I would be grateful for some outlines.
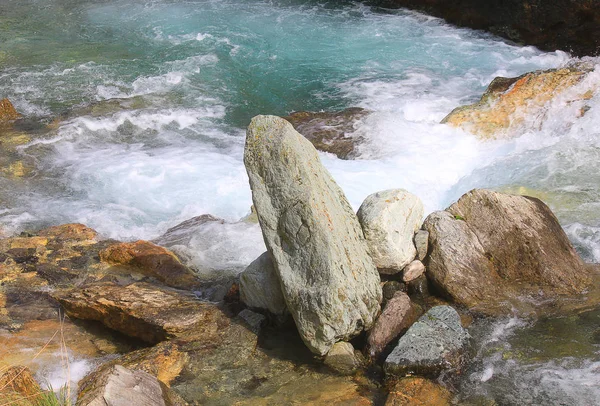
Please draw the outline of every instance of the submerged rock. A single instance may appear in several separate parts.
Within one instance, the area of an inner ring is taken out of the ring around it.
[[[144,275],[153,277],[157,279],[168,286],[184,289],[193,289],[199,287],[199,281],[191,270],[182,264],[176,256],[168,250],[147,241],[140,240],[132,243],[120,243],[112,245],[99,252],[100,259],[104,262],[113,265],[118,265],[132,268]]]
[[[348,340],[373,324],[382,296],[379,276],[370,256],[358,220],[342,191],[322,165],[314,147],[285,120],[272,116],[256,116],[248,127],[244,157],[253,197],[266,245],[272,256],[288,308],[306,345],[314,352],[321,355],[326,354],[335,342]]]
[[[265,309],[276,315],[281,315],[286,313],[287,309],[277,274],[274,267],[273,262],[269,253],[265,252],[248,266],[245,271],[240,274],[240,280],[239,284],[241,301],[251,308]]]
[[[463,360],[462,356],[468,344],[470,336],[462,327],[459,314],[451,306],[436,306],[419,318],[400,339],[397,345],[385,361],[384,368],[387,375],[402,376],[411,374],[436,375],[446,369],[458,369],[461,365]]]
[[[4,122],[13,121],[21,117],[12,104],[9,99],[5,98],[0,100],[0,123]]]
[[[295,112],[283,118],[292,124],[296,130],[310,141],[318,150],[335,154],[339,159],[353,159],[357,154],[356,148],[362,141],[360,137],[354,134],[356,130],[356,124],[370,114],[370,112],[361,108],[350,108],[337,112]]]
[[[173,402],[174,397],[168,388],[155,377],[148,373],[141,370],[130,370],[120,365],[115,365],[110,368],[105,369],[98,373],[93,375],[93,379],[86,379],[77,400],[77,406],[132,406],[136,405],[153,406],[161,406],[182,405],[186,402]]]
[[[448,406],[452,405],[452,395],[447,389],[436,383],[421,377],[405,377],[396,382],[392,388],[386,401],[385,406]]]
[[[112,283],[97,283],[81,289],[77,288],[70,290],[53,292],[52,296],[62,305],[70,317],[98,321],[110,328],[130,336],[138,338],[150,343],[156,343],[170,338],[198,332],[209,335],[216,333],[225,316],[215,305],[201,302],[191,293],[173,289],[163,288],[145,283],[138,283],[122,286]]]
[[[413,241],[414,234],[420,227],[424,213],[424,209],[422,203],[418,197],[402,189],[393,189],[375,193],[367,197],[358,210],[357,215],[369,247],[369,251],[380,273],[385,274],[394,274],[399,272],[413,260],[417,253]]]
[[[522,134],[518,127],[529,117],[535,116],[538,121],[545,114],[543,109],[545,105],[569,89],[580,83],[593,68],[581,63],[564,68],[527,73],[517,78],[508,78],[498,77],[493,80],[479,102],[471,105],[458,107],[445,117],[442,122],[466,130],[484,139],[492,139],[505,136],[514,136]],[[574,101],[592,97],[593,91],[569,94],[564,103],[568,104]]]
[[[562,295],[576,295],[586,290],[591,284],[590,274],[572,246],[556,218],[545,204],[536,198],[508,195],[486,190],[473,190],[462,197],[445,211],[432,213],[426,220],[424,226],[430,233],[430,254],[427,261],[428,276],[436,287],[460,304],[486,314],[510,313],[515,306],[517,310],[523,310],[528,304],[519,297],[527,296],[544,300],[556,298]]]
[[[343,375],[350,375],[354,373],[362,367],[364,363],[359,354],[349,342],[338,342],[331,347],[325,358],[323,363],[335,371]]]

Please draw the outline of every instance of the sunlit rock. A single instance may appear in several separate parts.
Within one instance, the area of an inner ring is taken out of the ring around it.
[[[342,191],[321,163],[315,148],[286,121],[275,116],[257,116],[252,120],[247,132],[244,160],[249,177],[254,203],[267,247],[272,256],[288,308],[306,345],[314,352],[321,355],[326,354],[335,342],[348,340],[373,324],[381,299],[380,279],[367,248],[358,220]]]
[[[380,273],[385,274],[394,274],[399,272],[413,260],[417,254],[413,239],[414,234],[420,227],[424,213],[423,204],[418,197],[402,189],[393,189],[375,193],[368,196],[359,208],[357,215],[360,223],[372,257]]]
[[[524,311],[531,305],[519,298],[526,296],[544,301],[564,295],[576,295],[582,293],[591,286],[590,274],[575,251],[554,215],[544,203],[535,198],[502,194],[486,190],[472,190],[445,211],[432,213],[425,221],[424,226],[430,233],[430,254],[427,260],[427,275],[436,287],[460,304],[487,314],[512,313],[515,308]]]
[[[479,102],[471,105],[458,107],[445,117],[442,122],[465,130],[474,134],[483,139],[490,139],[522,135],[521,126],[531,117],[535,117],[536,125],[545,120],[547,104],[561,97],[561,102],[566,106],[574,102],[591,98],[595,89],[566,92],[582,81],[593,68],[581,63],[559,69],[531,72],[516,78],[510,78],[498,77],[493,80]]]

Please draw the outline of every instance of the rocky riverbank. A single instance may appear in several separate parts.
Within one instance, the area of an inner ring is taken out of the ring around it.
[[[355,215],[341,190],[320,162],[316,149],[285,120],[275,116],[257,116],[248,127],[245,158],[257,216],[268,250],[236,278],[228,280],[221,296],[202,301],[202,289],[212,284],[182,263],[175,254],[149,241],[127,243],[100,239],[95,231],[80,224],[68,224],[0,240],[0,310],[2,333],[14,355],[3,357],[3,378],[16,382],[11,373],[26,379],[25,368],[35,368],[36,364],[15,355],[35,330],[50,333],[63,311],[69,316],[58,327],[61,351],[93,359],[94,368],[79,384],[77,405],[115,404],[126,399],[129,404],[183,405],[258,404],[450,404],[455,395],[435,382],[442,375],[451,380],[466,369],[474,350],[467,328],[474,318],[517,314],[523,317],[573,314],[599,306],[599,267],[582,262],[549,208],[539,199],[474,189],[444,211],[429,214],[423,223],[423,206],[418,197],[402,189],[383,191],[369,196]],[[2,386],[7,399],[46,393],[25,379],[26,390],[15,384]],[[169,230],[163,239],[181,235],[183,229],[219,219],[207,215]]]
[[[597,56],[600,51],[600,13],[597,2],[591,1],[563,0],[549,2],[541,0],[529,1],[513,0],[507,1],[495,0],[482,2],[475,0],[378,0],[374,3],[389,7],[404,7],[419,10],[432,15],[443,18],[450,23],[460,26],[489,31],[495,34],[521,44],[533,45],[547,51],[561,50],[572,53],[577,56]]]

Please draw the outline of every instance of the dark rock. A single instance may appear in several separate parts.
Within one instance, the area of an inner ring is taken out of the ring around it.
[[[337,112],[295,112],[283,118],[291,123],[297,131],[309,140],[318,150],[335,154],[339,159],[353,159],[357,154],[356,148],[362,141],[361,137],[354,134],[356,129],[356,124],[370,114],[370,112],[361,108],[350,108]]]
[[[470,336],[462,327],[460,317],[452,307],[446,306],[438,306],[431,309],[418,319],[400,339],[397,346],[387,358],[384,365],[386,376],[402,376],[411,374],[432,375],[437,375],[444,370],[453,369],[458,371],[463,361],[463,354],[468,344]]]
[[[466,0],[380,0],[376,3],[390,7],[403,7],[417,9],[442,18],[453,24],[476,29],[486,30],[513,41],[535,46],[546,51],[561,50],[574,53],[575,56],[596,56],[600,50],[600,9],[595,1],[559,0],[550,2],[542,0],[492,0],[486,1]]]
[[[407,284],[408,288],[408,294],[412,296],[419,296],[423,297],[429,295],[429,289],[427,277],[422,275],[417,278],[411,281]]]
[[[81,289],[77,288],[71,290],[54,292],[52,296],[63,306],[70,317],[101,322],[108,327],[130,336],[138,338],[150,343],[156,343],[174,337],[200,332],[207,335],[215,334],[220,325],[224,323],[225,315],[215,305],[198,301],[190,292],[157,287],[146,283],[136,283],[126,286],[121,286],[111,283],[97,283]]]
[[[388,301],[393,298],[396,292],[407,292],[407,288],[406,284],[396,281],[393,280],[385,282],[382,289],[384,302]]]
[[[502,314],[511,313],[515,307],[518,311],[534,311],[538,309],[519,298],[526,296],[546,300],[563,296],[578,295],[592,286],[590,273],[575,251],[557,220],[548,207],[538,199],[520,196],[507,195],[485,190],[473,190],[462,197],[446,211],[433,213],[426,220],[424,225],[430,232],[431,251],[427,262],[428,276],[437,288],[459,303],[479,312],[487,314]]]

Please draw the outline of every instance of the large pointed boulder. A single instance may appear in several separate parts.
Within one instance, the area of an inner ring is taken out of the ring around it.
[[[249,177],[254,203],[267,247],[272,257],[288,308],[306,345],[315,353],[325,355],[335,342],[348,340],[371,326],[379,310],[382,295],[379,276],[371,258],[357,218],[342,191],[321,163],[315,148],[286,121],[276,116],[257,116],[252,120],[247,132],[244,160]]]

